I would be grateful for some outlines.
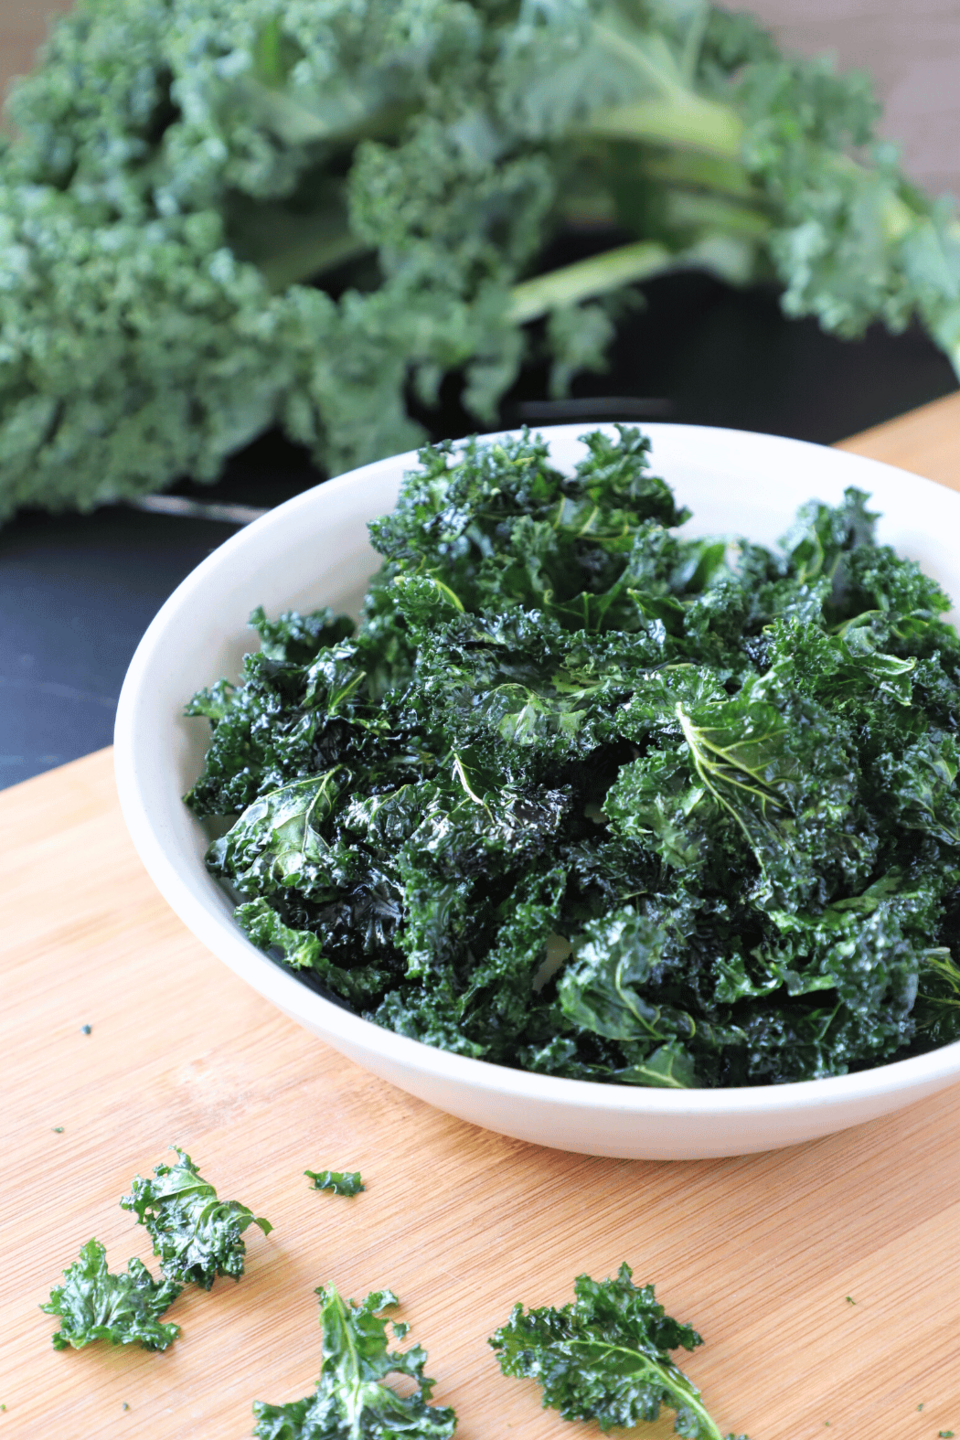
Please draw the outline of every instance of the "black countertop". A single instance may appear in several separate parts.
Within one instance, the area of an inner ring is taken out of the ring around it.
[[[704,276],[688,275],[665,279],[646,288],[647,305],[622,322],[608,374],[581,378],[574,386],[575,414],[545,405],[546,375],[531,367],[502,406],[502,425],[611,418],[654,419],[728,426],[830,443],[956,389],[957,381],[946,358],[917,330],[893,337],[877,327],[861,341],[844,342],[823,334],[813,321],[787,322],[769,290],[734,291]],[[169,593],[203,558],[233,533],[237,526],[217,520],[146,512],[118,504],[84,516],[24,512],[0,531],[0,786],[9,785],[111,743],[116,702],[127,665],[144,630]],[[234,458],[216,487],[180,483],[173,492],[186,498],[267,508],[323,479],[304,453],[278,435],[268,435]],[[424,417],[435,437],[463,435],[476,428],[457,403],[456,384],[449,384],[440,409]]]

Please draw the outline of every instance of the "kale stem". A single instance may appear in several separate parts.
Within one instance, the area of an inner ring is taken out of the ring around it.
[[[612,249],[594,257],[567,265],[515,285],[512,290],[508,320],[514,324],[522,324],[541,317],[556,307],[576,304],[583,300],[600,295],[671,268],[677,259],[664,245],[643,241]]]
[[[683,1406],[693,1410],[707,1428],[706,1432],[701,1432],[702,1440],[725,1440],[717,1426],[707,1411],[697,1390],[682,1372],[669,1361],[656,1361],[641,1351],[595,1339],[583,1340],[572,1338],[568,1342],[572,1347],[579,1346],[593,1350],[604,1350],[621,1354],[641,1362],[641,1369],[651,1370],[658,1381],[677,1399],[672,1408],[678,1410]]]
[[[751,275],[755,261],[756,249],[763,227],[759,222],[750,235],[733,233],[711,235],[683,250],[671,251],[661,243],[646,241],[634,242],[570,264],[518,283],[511,289],[511,304],[506,314],[510,324],[523,324],[541,318],[553,309],[577,304],[662,273],[688,268],[705,269],[734,285],[745,283]]]
[[[757,188],[739,158],[666,147],[638,151],[638,164],[644,177],[661,183],[699,189],[740,199],[752,199],[758,196]]]
[[[739,160],[744,132],[743,122],[732,109],[682,90],[671,100],[640,100],[621,105],[600,108],[592,113],[582,125],[573,128],[576,137],[653,143],[698,151],[730,160]]]
[[[593,26],[594,34],[611,54],[631,65],[649,83],[664,96],[681,104],[688,94],[678,75],[669,73],[673,66],[672,58],[664,47],[657,47],[661,52],[656,58],[649,54],[646,47],[630,40],[609,25],[597,19]]]

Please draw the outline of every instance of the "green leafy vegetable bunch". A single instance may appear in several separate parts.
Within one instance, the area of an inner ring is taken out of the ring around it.
[[[453,1409],[429,1403],[434,1382],[423,1374],[427,1353],[417,1344],[402,1352],[388,1349],[387,1320],[379,1313],[399,1303],[391,1290],[370,1293],[360,1304],[341,1298],[333,1284],[318,1289],[322,1338],[322,1368],[314,1395],[283,1405],[254,1402],[257,1440],[401,1440],[450,1440],[457,1426]],[[411,1392],[402,1394],[385,1382],[391,1374],[415,1383]],[[399,1338],[406,1334],[407,1324],[394,1321],[391,1327]]]
[[[539,437],[428,448],[404,481],[396,510],[369,527],[382,560],[356,631],[329,613],[253,618],[262,649],[246,659],[240,685],[222,681],[189,706],[214,726],[204,770],[187,799],[197,815],[226,817],[229,828],[211,847],[207,864],[238,896],[237,919],[251,939],[311,985],[380,1025],[466,1056],[574,1078],[670,1087],[755,1085],[838,1075],[942,1044],[960,1035],[960,792],[960,641],[942,617],[950,601],[917,567],[876,542],[866,495],[851,489],[837,508],[810,501],[775,551],[735,537],[690,538],[670,488],[647,468],[648,442],[634,429],[589,434],[574,474],[559,474]]]
[[[724,1440],[704,1406],[699,1391],[670,1358],[670,1351],[680,1348],[690,1351],[703,1343],[696,1330],[669,1317],[655,1298],[653,1285],[633,1286],[631,1268],[624,1262],[616,1276],[597,1283],[585,1274],[575,1279],[575,1301],[560,1308],[545,1307],[527,1310],[517,1303],[508,1321],[490,1339],[504,1375],[535,1379],[543,1389],[543,1406],[557,1409],[564,1420],[596,1420],[602,1431],[658,1420],[663,1405],[675,1411],[674,1431],[690,1440]],[[729,1435],[725,1440],[747,1440]]]
[[[241,1234],[253,1223],[266,1235],[274,1227],[239,1201],[220,1201],[214,1187],[201,1176],[190,1156],[175,1146],[178,1158],[176,1165],[161,1164],[155,1168],[153,1180],[134,1176],[130,1195],[121,1199],[121,1208],[135,1213],[150,1235],[164,1275],[172,1280],[195,1284],[209,1292],[219,1274],[239,1279],[244,1271],[245,1244]]]
[[[837,76],[828,62],[785,57],[757,23],[695,0],[190,0],[83,0],[56,24],[37,69],[14,89],[9,109],[12,135],[0,150],[0,519],[21,504],[86,507],[167,485],[184,474],[213,481],[230,453],[276,423],[333,471],[412,446],[424,433],[410,411],[429,412],[448,374],[477,419],[489,421],[527,354],[549,359],[556,394],[579,369],[601,366],[619,298],[633,283],[674,267],[703,267],[732,281],[775,278],[786,310],[852,336],[877,319],[898,330],[916,315],[955,363],[960,353],[960,240],[948,205],[930,200],[902,177],[893,150],[875,139],[877,108],[864,75]],[[557,269],[550,259],[552,242],[572,234],[586,258]]]

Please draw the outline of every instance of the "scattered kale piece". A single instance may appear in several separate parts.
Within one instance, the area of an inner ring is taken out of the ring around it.
[[[246,659],[240,684],[223,681],[190,703],[214,730],[203,773],[186,799],[197,814],[224,817],[229,825],[206,859],[239,899],[236,918],[252,941],[319,991],[383,1026],[456,1053],[570,1078],[675,1088],[756,1085],[835,1076],[948,1043],[960,1032],[960,639],[942,617],[951,602],[917,566],[876,542],[866,495],[852,489],[836,508],[811,500],[775,550],[735,537],[686,537],[684,511],[648,465],[648,442],[633,428],[589,434],[574,474],[559,474],[539,436],[427,448],[404,481],[395,511],[369,526],[383,560],[354,633],[330,615],[252,619],[264,646]]]
[[[179,1336],[180,1328],[176,1323],[161,1323],[159,1318],[182,1292],[182,1286],[170,1278],[157,1282],[138,1258],[129,1259],[127,1274],[112,1274],[108,1271],[105,1248],[94,1238],[82,1247],[79,1258],[64,1271],[65,1284],[53,1288],[49,1301],[40,1306],[43,1312],[61,1317],[61,1329],[52,1335],[53,1346],[60,1350],[70,1347],[77,1349],[100,1339],[116,1344],[139,1344],[149,1350],[162,1351]]]
[[[85,508],[167,485],[183,474],[212,482],[230,453],[276,424],[332,472],[412,447],[424,434],[410,410],[434,406],[445,374],[458,379],[466,409],[490,423],[526,356],[548,360],[555,395],[581,370],[602,367],[623,293],[660,272],[696,266],[735,284],[774,278],[787,315],[810,315],[838,335],[857,335],[877,320],[897,332],[915,318],[960,367],[960,257],[951,205],[920,193],[876,134],[879,109],[865,74],[837,75],[829,59],[785,55],[755,21],[699,0],[552,0],[548,5],[503,0],[81,0],[55,23],[36,70],[12,90],[9,139],[0,146],[0,520],[22,504]],[[558,236],[592,248],[586,259],[551,269]]]
[[[360,1172],[338,1172],[330,1170],[319,1172],[305,1170],[304,1174],[313,1181],[313,1189],[320,1191],[326,1190],[340,1196],[353,1197],[366,1188],[362,1181]]]
[[[403,1352],[388,1349],[387,1323],[379,1313],[399,1303],[391,1290],[370,1293],[361,1304],[342,1299],[332,1284],[318,1288],[322,1332],[322,1367],[315,1394],[281,1406],[255,1401],[253,1408],[257,1423],[253,1433],[260,1440],[392,1440],[401,1435],[412,1440],[449,1440],[456,1428],[456,1415],[450,1407],[429,1404],[434,1381],[423,1375],[427,1354],[418,1344]],[[417,1389],[403,1396],[384,1382],[391,1373],[414,1381]],[[395,1335],[402,1337],[408,1327],[401,1323],[391,1325]]]
[[[681,1347],[689,1352],[704,1342],[696,1331],[666,1315],[651,1286],[634,1287],[631,1268],[624,1262],[615,1277],[598,1282],[583,1274],[575,1279],[575,1301],[561,1308],[545,1307],[526,1311],[517,1303],[508,1321],[490,1339],[504,1375],[535,1379],[543,1389],[543,1406],[557,1409],[564,1420],[596,1420],[603,1431],[657,1420],[664,1405],[675,1411],[674,1431],[690,1440],[724,1440],[703,1406],[700,1393],[670,1358],[669,1352]],[[747,1440],[747,1436],[728,1436],[725,1440]]]
[[[121,1200],[121,1208],[135,1212],[139,1223],[146,1225],[165,1276],[183,1283],[194,1283],[209,1292],[218,1274],[238,1279],[243,1273],[246,1248],[241,1234],[254,1223],[267,1235],[274,1227],[239,1201],[220,1201],[213,1186],[201,1177],[189,1155],[174,1146],[179,1159],[175,1165],[158,1164],[153,1179],[133,1178],[132,1193]]]

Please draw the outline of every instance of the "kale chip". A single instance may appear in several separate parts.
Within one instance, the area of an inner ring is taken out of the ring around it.
[[[245,659],[242,679],[199,693],[188,709],[212,724],[211,749],[187,804],[226,823],[206,862],[239,900],[236,918],[252,941],[320,993],[401,1034],[463,1055],[569,1078],[672,1088],[760,1085],[840,1075],[944,1044],[960,1036],[960,639],[943,617],[951,602],[916,565],[876,542],[868,497],[851,488],[837,507],[809,501],[776,549],[733,536],[687,537],[684,511],[649,465],[649,442],[635,428],[588,433],[581,459],[568,475],[554,468],[544,440],[531,434],[429,447],[404,479],[395,511],[369,526],[382,559],[356,628],[329,613],[252,617],[262,648]]]
[[[161,1164],[154,1168],[155,1180],[134,1176],[131,1194],[120,1200],[121,1208],[136,1213],[137,1221],[146,1226],[164,1275],[173,1280],[195,1284],[209,1292],[219,1274],[239,1279],[244,1271],[245,1244],[241,1234],[254,1223],[267,1235],[274,1227],[239,1201],[220,1201],[213,1186],[201,1177],[190,1156],[175,1146],[179,1161],[173,1166]]]
[[[313,1182],[312,1188],[319,1191],[328,1191],[334,1194],[352,1198],[366,1188],[362,1181],[360,1172],[338,1172],[327,1169],[321,1172],[307,1170],[303,1173]]]
[[[544,1407],[556,1408],[564,1420],[596,1420],[602,1431],[658,1420],[663,1405],[675,1411],[674,1431],[690,1440],[724,1440],[719,1429],[704,1408],[699,1391],[671,1360],[669,1352],[681,1347],[689,1352],[704,1342],[694,1329],[670,1318],[656,1301],[653,1285],[633,1286],[631,1268],[624,1262],[615,1277],[598,1282],[583,1274],[575,1279],[575,1301],[561,1308],[545,1307],[526,1311],[517,1303],[508,1321],[489,1339],[504,1375],[534,1379],[542,1386]],[[729,1435],[726,1440],[747,1440]]]
[[[392,1440],[400,1435],[411,1440],[450,1440],[457,1426],[453,1409],[428,1403],[435,1382],[423,1374],[427,1353],[417,1344],[403,1352],[387,1349],[387,1323],[378,1313],[399,1303],[391,1290],[370,1293],[361,1304],[342,1299],[332,1284],[318,1287],[322,1331],[322,1367],[315,1394],[281,1406],[255,1401],[253,1408],[257,1423],[253,1433],[260,1440]],[[391,1373],[412,1380],[416,1388],[403,1395],[384,1382]],[[392,1327],[398,1337],[406,1334],[406,1325],[397,1321]]]
[[[123,1345],[136,1343],[149,1350],[163,1351],[179,1336],[180,1328],[176,1323],[161,1323],[159,1318],[182,1292],[182,1286],[170,1278],[157,1282],[140,1259],[130,1258],[127,1274],[112,1274],[108,1271],[105,1249],[95,1238],[82,1247],[79,1258],[64,1271],[65,1283],[52,1289],[50,1300],[40,1306],[43,1312],[61,1317],[61,1329],[52,1335],[53,1346],[59,1350],[69,1347],[78,1349],[99,1339]]]

